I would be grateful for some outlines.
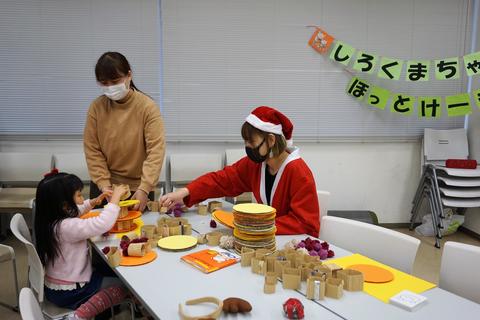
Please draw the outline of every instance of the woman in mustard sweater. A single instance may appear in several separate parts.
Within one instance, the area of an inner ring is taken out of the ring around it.
[[[99,59],[95,67],[95,73],[96,79],[102,90],[102,94],[91,103],[88,113],[84,133],[84,149],[89,172],[92,182],[90,190],[90,198],[94,198],[103,192],[112,191],[112,184],[128,184],[133,193],[132,199],[140,200],[140,204],[135,206],[134,210],[144,210],[148,199],[154,200],[153,192],[158,181],[165,153],[165,142],[163,120],[158,106],[150,97],[140,91],[133,82],[131,67],[125,56],[117,52],[106,52]]]

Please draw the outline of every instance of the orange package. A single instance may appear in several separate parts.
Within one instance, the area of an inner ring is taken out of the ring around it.
[[[227,250],[219,248],[214,248],[212,249],[207,249],[186,255],[180,258],[184,261],[188,263],[205,273],[209,273],[234,264],[240,260],[240,256]]]

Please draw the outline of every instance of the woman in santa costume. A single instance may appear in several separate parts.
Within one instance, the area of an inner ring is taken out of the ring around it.
[[[241,131],[247,156],[221,170],[203,175],[193,181],[185,187],[161,197],[160,204],[171,209],[177,204],[183,204],[191,206],[207,199],[227,196],[233,197],[245,192],[253,192],[258,203],[268,204],[276,209],[276,220],[277,234],[308,234],[312,236],[318,236],[320,227],[319,216],[319,206],[314,178],[310,170],[299,154],[299,149],[292,146],[292,138],[293,124],[284,114],[271,107],[262,106],[255,109],[247,117]]]

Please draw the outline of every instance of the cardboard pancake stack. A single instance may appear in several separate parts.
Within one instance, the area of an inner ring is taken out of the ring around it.
[[[276,230],[275,223],[276,210],[272,207],[262,204],[246,203],[233,206],[235,248],[238,253],[243,247],[255,249],[264,248],[271,250],[275,250],[275,234]]]

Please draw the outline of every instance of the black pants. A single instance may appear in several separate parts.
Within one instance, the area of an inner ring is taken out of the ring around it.
[[[89,198],[92,199],[96,198],[97,197],[102,193],[101,191],[95,183],[91,182],[90,185],[90,189]],[[148,194],[148,198],[150,201],[154,201],[155,197],[154,195],[154,191],[152,191]],[[94,208],[102,208],[107,204],[107,200],[105,199],[104,199],[102,204]],[[135,191],[131,191],[132,195],[133,195]]]

